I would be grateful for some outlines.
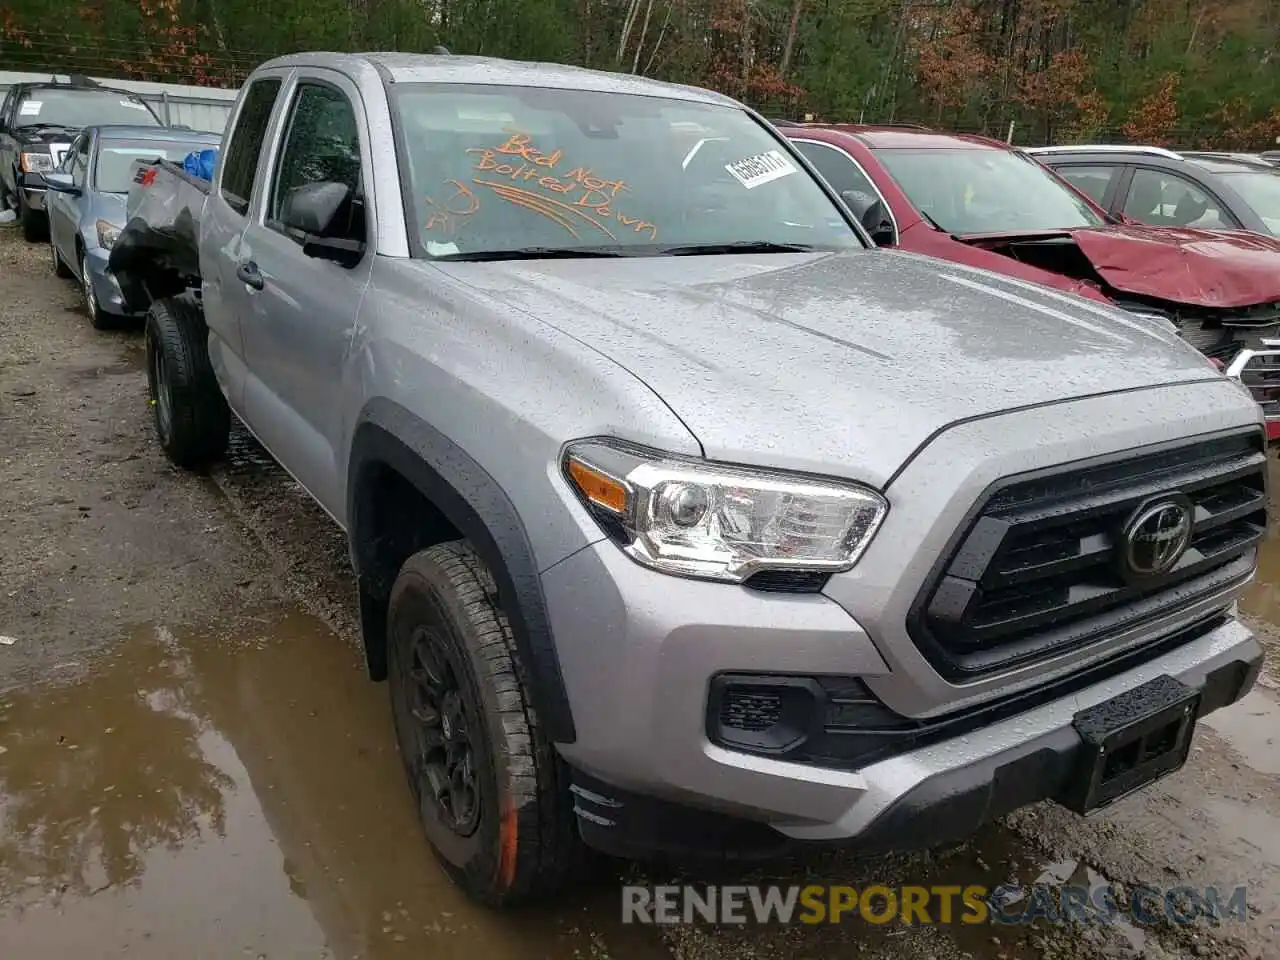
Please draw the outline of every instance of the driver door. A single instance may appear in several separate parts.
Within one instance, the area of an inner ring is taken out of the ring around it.
[[[286,203],[291,191],[314,183],[337,182],[348,188],[354,198],[363,196],[361,169],[369,169],[367,125],[358,92],[344,77],[322,70],[302,70],[292,91],[271,166],[242,241],[237,272],[249,297],[242,327],[248,368],[245,389],[245,409],[259,439],[332,515],[344,513],[346,465],[337,454],[343,430],[337,394],[341,391],[357,312],[369,280],[373,259],[371,237],[376,236],[371,207],[362,201],[366,221],[360,239],[370,245],[360,262],[350,268],[304,253],[299,234],[285,226]]]
[[[51,241],[62,261],[78,275],[80,270],[79,258],[76,248],[76,237],[79,226],[83,197],[51,190],[45,193],[45,203]],[[70,146],[57,171],[71,175],[73,184],[83,191],[87,189],[87,175],[89,148],[89,134],[81,134]]]

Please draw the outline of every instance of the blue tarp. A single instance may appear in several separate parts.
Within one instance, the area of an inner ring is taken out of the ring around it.
[[[184,158],[183,165],[185,172],[206,181],[212,181],[218,152],[217,147],[200,151],[193,151]]]

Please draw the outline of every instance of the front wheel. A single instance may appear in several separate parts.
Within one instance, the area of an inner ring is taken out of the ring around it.
[[[565,779],[565,769],[540,729],[529,699],[526,677],[506,615],[498,606],[493,578],[470,547],[461,541],[426,548],[406,560],[392,589],[388,613],[389,685],[399,748],[426,835],[449,876],[474,899],[489,906],[508,906],[550,895],[565,886],[582,853]]]
[[[86,309],[91,321],[92,326],[97,330],[107,330],[113,328],[112,316],[103,311],[98,301],[87,254],[82,254],[80,260],[80,276],[82,292],[85,299]],[[55,260],[57,255],[55,247]]]
[[[174,464],[191,470],[203,467],[224,455],[229,440],[230,410],[219,387],[208,356],[208,333],[199,304],[189,294],[155,301],[147,313],[145,338],[149,393],[157,435],[166,454]]]
[[[66,279],[72,277],[72,273],[63,261],[61,256],[58,251],[57,247],[51,236],[50,243],[51,258],[54,275],[59,278]]]

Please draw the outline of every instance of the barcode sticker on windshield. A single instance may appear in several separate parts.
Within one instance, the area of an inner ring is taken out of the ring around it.
[[[20,106],[19,111],[19,115],[26,116],[35,116],[39,114],[43,105],[41,101],[26,100]]]
[[[147,110],[146,106],[142,103],[136,101],[124,100],[119,101],[123,106],[141,110]]]
[[[725,165],[725,169],[748,190],[797,172],[797,168],[779,150],[773,150],[766,153],[744,159]]]

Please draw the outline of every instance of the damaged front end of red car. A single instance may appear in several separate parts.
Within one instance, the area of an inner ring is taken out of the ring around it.
[[[1131,313],[1172,322],[1184,339],[1226,375],[1243,383],[1263,408],[1269,441],[1280,444],[1280,240],[1248,233],[1126,225],[1100,228],[956,237],[963,242],[1097,288],[1109,301]]]

